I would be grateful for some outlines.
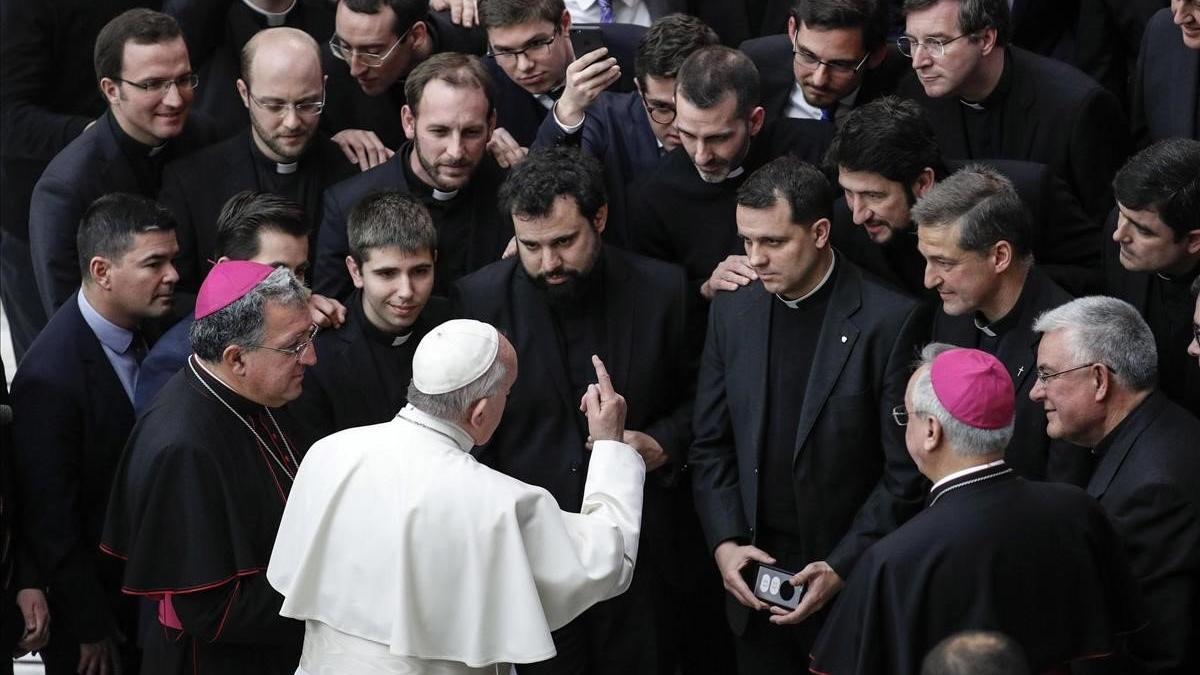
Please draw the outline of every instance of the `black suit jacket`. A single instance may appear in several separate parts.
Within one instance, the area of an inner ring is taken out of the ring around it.
[[[839,255],[834,285],[820,333],[799,419],[793,463],[796,506],[804,533],[797,553],[806,561],[826,560],[844,580],[861,554],[875,541],[890,532],[919,509],[927,486],[906,451],[903,429],[892,421],[891,408],[902,403],[912,364],[928,335],[929,313],[915,301],[866,276],[855,265]],[[710,551],[725,540],[755,542],[758,510],[759,468],[765,445],[771,303],[778,301],[758,281],[736,291],[716,295],[710,310],[708,332],[698,378],[693,443],[689,456],[696,506]],[[745,621],[749,609],[732,607],[735,631]]]
[[[1046,417],[1042,404],[1031,400],[1028,395],[1036,380],[1037,346],[1041,336],[1033,331],[1033,324],[1040,314],[1070,301],[1072,297],[1036,266],[1030,269],[1018,304],[1016,321],[1002,337],[995,355],[1012,377],[1016,398],[1016,406],[1013,435],[1005,454],[1005,461],[1023,477],[1034,480],[1055,479],[1082,485],[1090,467],[1086,462],[1086,454],[1068,443],[1050,440],[1046,433]],[[939,307],[935,313],[932,332],[933,341],[976,349],[980,332],[975,325],[973,312],[958,317],[948,315]]]
[[[580,393],[571,389],[549,304],[519,268],[518,256],[496,262],[460,280],[455,288],[461,315],[493,324],[510,338],[517,352],[520,371],[503,418],[491,441],[477,450],[479,459],[497,470],[550,491],[564,510],[579,511],[588,462],[586,421],[578,409]],[[681,464],[690,440],[691,389],[686,326],[686,291],[682,269],[607,246],[603,250],[602,276],[606,341],[599,354],[628,405],[627,429],[645,432],[659,442],[675,467]],[[665,466],[658,471],[667,476],[672,471]]]
[[[353,287],[344,260],[349,253],[347,221],[350,212],[364,196],[383,190],[397,190],[406,194],[414,192],[408,183],[403,164],[407,160],[409,146],[404,146],[387,162],[328,188],[323,198],[323,215],[318,233],[312,285],[314,292],[344,300],[353,292]],[[473,271],[499,258],[513,234],[511,216],[499,212],[497,194],[507,172],[497,165],[488,152],[457,199],[471,199],[472,221],[467,266],[469,271]],[[446,293],[454,280],[438,274],[435,289],[439,294]]]
[[[118,143],[116,132],[117,121],[108,113],[81,134],[56,156],[36,184],[30,207],[30,244],[36,280],[43,305],[49,317],[78,288],[81,280],[76,244],[76,237],[83,212],[99,197],[114,192],[137,193],[154,200],[156,194],[144,194],[131,165]],[[164,151],[176,157],[203,146],[214,138],[206,121],[192,117],[180,137],[171,140]]]
[[[1101,442],[1105,449],[1086,488],[1113,520],[1139,584],[1150,624],[1132,637],[1133,653],[1145,662],[1146,671],[1158,673],[1194,673],[1200,671],[1200,456],[1195,451],[1200,432],[1200,421],[1156,390]],[[1141,668],[1131,667],[1125,672],[1141,672]]]
[[[521,146],[530,147],[537,137],[539,128],[548,113],[548,109],[528,92],[510,79],[494,59],[488,58],[486,64],[495,84],[497,126],[506,129]],[[633,90],[634,61],[638,42],[645,31],[645,27],[628,24],[599,24],[601,34],[611,56],[617,59],[622,72],[622,78],[609,89],[614,92],[629,91]]]
[[[1089,218],[1067,186],[1044,164],[1014,160],[980,159],[969,162],[962,160],[947,160],[948,169],[953,172],[971,163],[981,163],[993,168],[1011,180],[1017,192],[1030,214],[1033,227],[1033,252],[1040,268],[1054,281],[1076,295],[1099,292],[1104,286],[1099,264],[1101,257],[1102,235],[1098,224]],[[919,277],[906,278],[885,260],[878,246],[869,239],[862,227],[856,225],[843,196],[839,197],[834,206],[833,243],[857,264],[913,293],[921,293],[924,281]]]
[[[176,233],[179,246],[179,254],[175,262],[180,278],[177,289],[187,292],[196,293],[209,267],[207,261],[215,260],[216,224],[221,210],[230,197],[244,190],[261,191],[255,169],[250,129],[244,129],[241,133],[184,158],[175,161],[164,168],[159,201],[173,213],[177,221]],[[356,169],[333,142],[318,134],[312,141],[301,162],[305,169],[318,171],[320,188],[313,203],[302,205],[311,228],[309,239],[310,252],[316,249],[317,229],[322,213],[320,198],[325,189],[357,173]]]
[[[787,34],[777,34],[749,40],[741,44],[740,49],[752,59],[759,71],[761,90],[761,104],[765,109],[767,121],[779,119],[786,111],[795,82],[793,46]],[[893,47],[889,46],[885,60],[877,67],[865,70],[854,105],[858,107],[876,99],[893,93],[901,80],[911,69],[911,61],[902,55]]]
[[[1011,89],[991,114],[1002,115],[1002,135],[996,142],[996,158],[1032,161],[1046,164],[1069,185],[1093,220],[1101,223],[1112,205],[1111,180],[1126,158],[1129,146],[1125,116],[1118,101],[1112,94],[1071,66],[1015,47],[1010,47]],[[900,85],[900,93],[919,102],[925,110],[944,155],[951,158],[975,159],[966,135],[963,106],[955,96],[932,99],[926,96],[915,75],[911,75]]]
[[[56,641],[94,642],[109,636],[130,605],[120,597],[120,565],[101,554],[98,548],[113,474],[134,421],[133,407],[95,334],[85,321],[72,294],[34,342],[14,377],[12,390],[15,474],[26,543],[49,586]],[[129,636],[130,625],[119,626]]]
[[[318,358],[317,363],[305,371],[302,395],[287,405],[298,425],[305,427],[305,437],[314,441],[340,430],[388,421],[406,404],[406,396],[398,401],[389,400],[388,389],[381,380],[386,374],[376,368],[362,325],[361,294],[355,293],[350,300],[361,305],[348,308],[347,321],[339,329],[320,332],[314,344]],[[410,375],[412,356],[421,339],[434,327],[452,318],[450,301],[432,296],[412,328],[412,333],[404,345],[395,349],[397,358],[408,359]],[[407,391],[408,381],[400,385]]]
[[[1173,137],[1200,139],[1200,51],[1188,48],[1183,42],[1180,28],[1174,24],[1170,10],[1162,9],[1152,18],[1146,28],[1137,66],[1132,107],[1132,116],[1135,138],[1142,144]]]

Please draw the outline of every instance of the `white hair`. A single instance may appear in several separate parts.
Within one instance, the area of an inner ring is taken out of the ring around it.
[[[1106,365],[1119,383],[1130,390],[1140,392],[1152,389],[1157,384],[1157,350],[1154,336],[1146,322],[1134,307],[1123,300],[1106,296],[1090,296],[1076,299],[1041,314],[1034,324],[1034,330],[1043,334],[1061,330],[1073,359],[1071,366],[1093,363]]]

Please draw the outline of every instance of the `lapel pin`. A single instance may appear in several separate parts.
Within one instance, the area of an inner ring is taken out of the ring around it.
[[[1023,374],[1024,368],[1024,366],[1020,366],[1017,371],[1017,376],[1019,377]]]
[[[841,341],[842,343],[846,343],[847,341],[847,337],[843,335],[842,337],[841,335]]]

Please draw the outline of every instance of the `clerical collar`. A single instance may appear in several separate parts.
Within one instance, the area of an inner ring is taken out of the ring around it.
[[[948,493],[961,488],[987,481],[1013,475],[1013,471],[1002,458],[989,463],[972,467],[955,472],[941,479],[933,485],[928,496],[928,507],[932,507],[942,497]]]
[[[356,291],[351,301],[351,309],[360,325],[363,333],[366,337],[376,343],[386,347],[398,347],[404,345],[412,335],[413,330],[412,326],[404,335],[398,335],[381,330],[366,317],[363,307],[363,300],[361,296],[361,291]]]
[[[984,111],[995,107],[1006,98],[1011,90],[1012,84],[1011,50],[1005,50],[1003,70],[996,86],[982,101],[974,102],[959,98],[960,103],[966,108],[976,111]]]
[[[452,191],[443,191],[429,185],[416,174],[411,165],[412,153],[416,151],[410,140],[401,150],[402,167],[411,193],[427,201],[431,200],[435,202],[444,203],[454,200],[462,191],[461,189]]]
[[[831,258],[829,267],[819,283],[811,290],[802,296],[793,300],[789,300],[778,294],[774,294],[782,303],[792,309],[796,309],[806,300],[818,293],[829,281],[832,277],[836,264],[836,254]]]
[[[146,145],[127,134],[111,111],[107,113],[109,125],[113,131],[119,146],[123,153],[132,158],[148,158],[156,156],[167,147],[167,140],[156,146]]]
[[[1192,270],[1182,275],[1176,276],[1161,272],[1156,272],[1155,275],[1164,281],[1171,283],[1179,284],[1190,288],[1190,286],[1200,274],[1200,262]]]
[[[277,27],[285,24],[287,16],[296,6],[296,0],[294,0],[288,8],[281,12],[269,12],[255,5],[253,0],[241,0],[249,9],[265,18],[269,27]]]
[[[1025,282],[1015,304],[1003,317],[989,323],[983,313],[978,311],[974,312],[973,320],[975,327],[987,337],[992,338],[1002,335],[1011,329],[1017,322],[1022,313],[1023,306],[1030,288],[1032,279],[1031,275],[1027,275]]]
[[[299,169],[299,160],[288,163],[283,163],[277,162],[265,155],[258,146],[251,133],[249,140],[252,158],[264,169],[280,175],[291,175],[296,173]]]
[[[474,440],[459,426],[428,414],[408,404],[396,415],[397,419],[423,428],[435,434],[445,437],[463,451],[468,453],[474,446]]]

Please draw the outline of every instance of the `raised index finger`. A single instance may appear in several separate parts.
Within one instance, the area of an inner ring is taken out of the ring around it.
[[[592,355],[592,362],[595,369],[602,400],[607,400],[615,395],[610,376],[607,371],[603,362],[597,355]]]

